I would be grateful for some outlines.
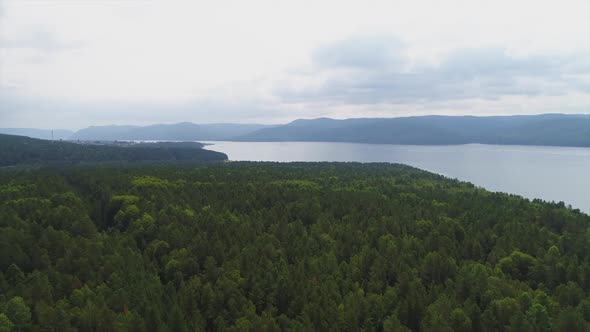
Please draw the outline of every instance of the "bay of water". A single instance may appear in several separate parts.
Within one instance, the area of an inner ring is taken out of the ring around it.
[[[562,201],[590,214],[590,148],[531,146],[488,145],[477,144],[442,146],[430,146],[313,142],[206,142],[211,144],[207,149],[226,153],[231,161],[274,161],[281,162],[304,161],[361,162],[386,162],[407,164],[425,170],[472,183],[490,190],[517,194],[531,199],[538,198],[549,201]]]

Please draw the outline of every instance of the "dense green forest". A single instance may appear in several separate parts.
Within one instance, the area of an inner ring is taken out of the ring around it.
[[[128,162],[151,161],[203,161],[226,160],[227,156],[222,153],[202,149],[202,144],[189,143],[157,143],[139,144],[128,146],[78,144],[69,142],[43,140],[20,136],[0,134],[0,167],[21,164],[45,164],[49,163],[60,164],[94,163],[99,162]]]
[[[0,331],[353,331],[589,331],[590,325],[590,216],[557,203],[530,201],[514,195],[492,193],[469,184],[401,165],[316,163],[231,163],[197,165],[101,167],[87,166],[4,171],[0,173]]]

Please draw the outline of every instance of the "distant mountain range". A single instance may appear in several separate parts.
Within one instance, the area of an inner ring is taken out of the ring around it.
[[[368,118],[339,120],[324,118],[309,120],[297,120],[285,125],[269,128],[264,128],[234,139],[241,141],[311,141],[397,144],[434,145],[444,145],[478,143],[486,144],[538,145],[590,147],[590,115],[576,115],[546,114],[531,116],[500,116],[486,117],[464,116],[431,116],[388,118]]]
[[[52,139],[52,130],[43,129],[27,128],[0,128],[0,134],[16,135],[48,140]],[[62,139],[67,139],[75,133],[73,131],[61,129],[53,130],[53,139],[57,140]]]
[[[237,124],[195,124],[186,122],[175,124],[158,124],[147,126],[97,126],[89,127],[67,135],[67,131],[54,131],[54,137],[72,140],[162,140],[185,141],[213,141],[217,140],[266,142],[281,141],[306,141],[374,143],[391,144],[444,145],[477,143],[486,144],[568,146],[590,147],[590,115],[543,114],[539,115],[494,116],[487,117],[465,116],[425,116],[390,118],[362,118],[341,120],[326,118],[296,120],[284,125]],[[0,129],[0,133],[7,133],[47,139],[51,137],[51,131],[29,129]]]
[[[147,126],[95,126],[82,129],[78,131],[69,137],[70,140],[175,140],[180,141],[205,140],[226,140],[248,134],[261,129],[273,127],[272,126],[256,124],[195,124],[186,122],[175,124],[158,124]]]

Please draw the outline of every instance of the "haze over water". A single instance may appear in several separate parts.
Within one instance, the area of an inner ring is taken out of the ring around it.
[[[549,201],[562,201],[590,214],[590,148],[531,146],[483,145],[478,144],[443,146],[426,146],[316,142],[210,142],[208,149],[226,153],[230,160],[291,162],[297,161],[372,162],[386,162],[407,164],[422,169],[472,183],[492,191],[498,191],[521,195],[530,199],[538,198]]]

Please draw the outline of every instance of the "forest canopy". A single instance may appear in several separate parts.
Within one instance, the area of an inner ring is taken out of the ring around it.
[[[590,216],[563,205],[487,191],[473,185],[401,165],[340,163],[231,163],[196,165],[131,165],[123,167],[64,167],[0,172],[0,331],[205,331],[588,331],[590,326]]]

